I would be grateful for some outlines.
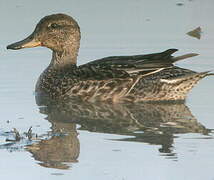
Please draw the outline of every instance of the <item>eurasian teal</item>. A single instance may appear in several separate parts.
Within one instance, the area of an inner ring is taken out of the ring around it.
[[[106,57],[106,58],[96,60],[80,66],[76,66],[78,52],[80,44],[80,29],[78,23],[70,16],[63,14],[54,14],[45,17],[40,20],[32,34],[25,39],[7,46],[7,49],[14,49],[14,50],[39,46],[43,46],[53,50],[52,59],[49,65],[40,76],[36,86],[36,91],[39,96],[45,95],[54,100],[61,100],[74,97],[89,101],[99,101],[122,102],[127,101],[131,102],[148,101],[159,101],[184,100],[187,94],[199,80],[209,75],[214,75],[208,71],[200,73],[174,66],[174,62],[197,55],[192,53],[177,57],[171,55],[178,49],[169,49],[163,52],[159,53],[143,55]]]

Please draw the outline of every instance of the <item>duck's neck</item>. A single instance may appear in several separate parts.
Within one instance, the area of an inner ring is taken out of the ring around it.
[[[69,48],[66,48],[62,51],[53,51],[52,53],[52,57],[51,62],[49,66],[49,67],[56,68],[63,68],[63,67],[72,65],[76,66],[78,53],[79,47],[75,46],[75,47],[70,46]]]

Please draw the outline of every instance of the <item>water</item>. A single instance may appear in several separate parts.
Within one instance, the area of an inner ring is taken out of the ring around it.
[[[112,55],[125,55],[158,52],[170,48],[177,48],[181,50],[175,55],[179,55],[189,52],[195,52],[201,55],[178,63],[179,66],[199,71],[214,70],[213,54],[214,34],[213,16],[214,8],[214,2],[210,0],[203,1],[195,0],[187,1],[165,0],[160,2],[140,0],[128,1],[109,1],[103,2],[94,0],[93,2],[79,1],[34,1],[20,0],[15,2],[11,1],[0,2],[1,34],[0,51],[1,55],[0,78],[0,155],[1,159],[0,166],[0,179],[102,179],[123,180],[132,179],[136,180],[141,179],[151,180],[158,179],[203,179],[210,180],[214,179],[213,166],[214,138],[213,140],[214,118],[213,109],[214,95],[213,77],[209,77],[201,81],[190,93],[185,104],[126,105],[119,105],[115,106],[95,104],[68,104],[64,106],[59,104],[48,108],[37,106],[34,97],[34,86],[39,75],[48,64],[51,57],[50,51],[44,48],[27,49],[18,51],[6,51],[5,46],[23,38],[32,32],[37,21],[45,15],[60,12],[64,12],[76,18],[81,27],[82,37],[78,63],[82,64],[94,59]],[[186,33],[200,26],[202,30],[201,39],[199,40],[186,34]],[[11,131],[14,127],[18,130],[22,138],[19,142],[14,141],[15,135]],[[32,126],[32,133],[27,134],[33,138],[28,138],[26,133]]]

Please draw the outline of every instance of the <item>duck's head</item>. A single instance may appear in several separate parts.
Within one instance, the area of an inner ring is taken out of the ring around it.
[[[71,17],[67,15],[63,14],[55,14],[47,16],[46,16],[40,20],[32,34],[23,40],[9,45],[8,44],[7,49],[11,49],[16,50],[24,48],[29,48],[33,47],[42,46],[49,48],[56,52],[75,51],[72,53],[77,53],[77,52],[79,48],[80,34],[80,30],[78,25],[76,21]]]

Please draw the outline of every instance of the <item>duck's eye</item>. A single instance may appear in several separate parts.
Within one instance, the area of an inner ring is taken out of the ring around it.
[[[55,23],[54,23],[50,24],[51,29],[52,28],[56,28],[60,26],[59,25]]]

